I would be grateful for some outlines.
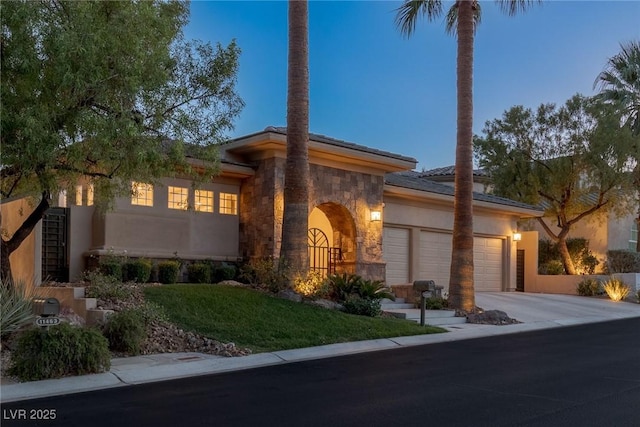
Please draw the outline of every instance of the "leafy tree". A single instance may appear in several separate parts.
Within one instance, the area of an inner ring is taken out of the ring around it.
[[[551,240],[557,244],[567,274],[577,274],[567,246],[567,238],[572,228],[580,221],[598,213],[621,211],[628,209],[632,186],[627,151],[634,138],[628,128],[620,129],[617,115],[604,105],[576,94],[561,107],[551,104],[541,104],[535,112],[520,106],[513,107],[505,112],[502,118],[487,122],[483,130],[484,137],[475,136],[474,142],[476,155],[480,165],[490,173],[495,193],[501,196],[544,207],[546,218],[557,224],[558,231],[543,218],[537,219]]]
[[[446,32],[457,34],[457,139],[456,144],[454,218],[452,250],[449,290],[449,302],[451,307],[471,311],[475,309],[473,250],[473,147],[472,143],[473,111],[473,56],[475,29],[481,18],[480,2],[476,0],[457,0],[449,10],[446,19]],[[419,16],[426,16],[430,22],[442,16],[442,0],[406,0],[397,10],[396,23],[402,33],[408,36],[412,36]],[[498,0],[501,9],[511,15],[527,8],[534,0]]]
[[[288,51],[287,125],[287,154],[285,171],[284,202],[281,255],[286,261],[294,273],[304,273],[309,269],[308,248],[309,182],[310,174],[308,157],[309,121],[309,76],[308,53],[308,2],[304,0],[290,0],[288,11],[289,22],[288,27],[289,46]]]
[[[636,188],[640,189],[640,41],[632,41],[621,45],[621,51],[616,55],[610,58],[605,69],[598,75],[593,87],[599,87],[601,92],[595,97],[611,105],[621,117],[621,121],[624,126],[628,126],[636,137],[635,143],[632,147],[631,155],[635,160],[635,168],[634,172]],[[640,190],[637,195],[638,213],[636,220],[638,228],[640,228]],[[636,251],[640,253],[640,238],[636,244]]]
[[[43,0],[39,1],[3,1],[1,5],[1,50],[2,86],[1,134],[2,158],[0,191],[2,198],[33,196],[35,208],[13,235],[2,238],[2,279],[11,277],[9,256],[17,249],[49,208],[50,199],[59,189],[85,178],[94,185],[97,200],[107,201],[132,191],[130,181],[154,182],[160,177],[180,173],[196,179],[207,179],[215,172],[216,148],[244,104],[235,92],[239,50],[234,41],[226,46],[184,40],[182,30],[188,19],[188,3],[180,0],[134,1],[81,1]],[[188,155],[201,160],[187,159]]]

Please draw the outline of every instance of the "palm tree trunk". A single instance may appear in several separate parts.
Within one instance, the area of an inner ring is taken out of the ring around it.
[[[457,30],[457,130],[455,176],[454,215],[452,250],[452,257],[449,288],[449,303],[452,308],[470,311],[475,309],[473,250],[473,209],[472,205],[473,177],[472,150],[473,102],[473,65],[474,31],[474,2],[470,0],[462,0],[457,2],[458,11]]]
[[[285,171],[284,202],[281,255],[293,273],[305,273],[309,269],[308,245],[309,183],[310,179],[308,153],[309,103],[308,36],[308,2],[304,0],[290,0],[288,15],[289,19],[288,84],[287,111],[287,155]]]

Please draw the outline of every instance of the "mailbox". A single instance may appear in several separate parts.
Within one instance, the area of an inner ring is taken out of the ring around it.
[[[427,291],[435,291],[436,288],[435,281],[431,280],[418,280],[413,282],[413,289],[416,291],[421,293]]]
[[[44,317],[51,316],[57,316],[60,312],[60,305],[59,301],[55,298],[43,298],[37,297],[32,300],[33,306],[33,312],[35,315]]]

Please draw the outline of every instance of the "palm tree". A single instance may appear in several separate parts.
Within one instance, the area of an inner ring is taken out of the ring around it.
[[[595,98],[612,105],[621,118],[624,126],[628,126],[635,136],[640,136],[640,41],[631,41],[625,44],[621,44],[621,51],[609,59],[606,68],[599,74],[594,83],[594,88],[599,86],[600,91]],[[634,180],[636,188],[640,188],[640,138],[636,142],[631,154],[635,161]],[[640,191],[638,197],[638,216],[636,220],[637,228],[640,229]],[[640,239],[637,239],[636,251],[640,253]]]
[[[632,41],[621,45],[621,51],[609,59],[605,70],[600,73],[594,83],[594,88],[600,86],[600,91],[596,98],[613,105],[621,116],[625,126],[629,126],[635,135],[640,135],[640,41]]]
[[[293,273],[305,273],[309,269],[308,246],[309,183],[310,177],[308,157],[309,119],[309,77],[308,54],[308,0],[290,0],[288,10],[288,36],[289,40],[288,55],[287,140],[284,193],[284,210],[282,234],[281,258],[287,262]]]
[[[475,308],[473,250],[473,209],[472,205],[473,171],[473,146],[472,142],[473,108],[473,58],[474,38],[476,26],[480,21],[480,3],[476,0],[456,0],[446,15],[446,32],[457,34],[457,131],[455,173],[454,218],[452,248],[452,257],[449,287],[449,303],[451,307],[472,312]],[[397,9],[396,24],[402,33],[408,37],[412,35],[419,17],[424,14],[430,22],[442,15],[442,0],[407,0]],[[541,0],[497,0],[503,11],[511,15],[527,8],[530,4]]]

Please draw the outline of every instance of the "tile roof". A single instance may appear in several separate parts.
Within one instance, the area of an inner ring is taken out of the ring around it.
[[[399,172],[389,173],[385,175],[385,184],[405,188],[439,194],[453,196],[454,192],[453,186],[438,183],[422,177],[422,173],[414,171],[407,171],[405,172]],[[541,208],[524,203],[505,198],[483,193],[473,192],[473,200],[488,202],[516,208],[535,210],[542,212]]]
[[[409,162],[417,163],[417,160],[414,158],[369,147],[345,141],[314,133],[309,133],[309,139],[315,141],[330,145],[382,156]],[[286,127],[280,127],[268,126],[263,132],[271,132],[286,135]]]
[[[450,165],[452,166],[447,166],[433,169],[424,171],[420,173],[420,177],[434,177],[455,176],[455,165]],[[473,169],[473,175],[477,177],[488,177],[489,175],[487,171],[483,169]]]

